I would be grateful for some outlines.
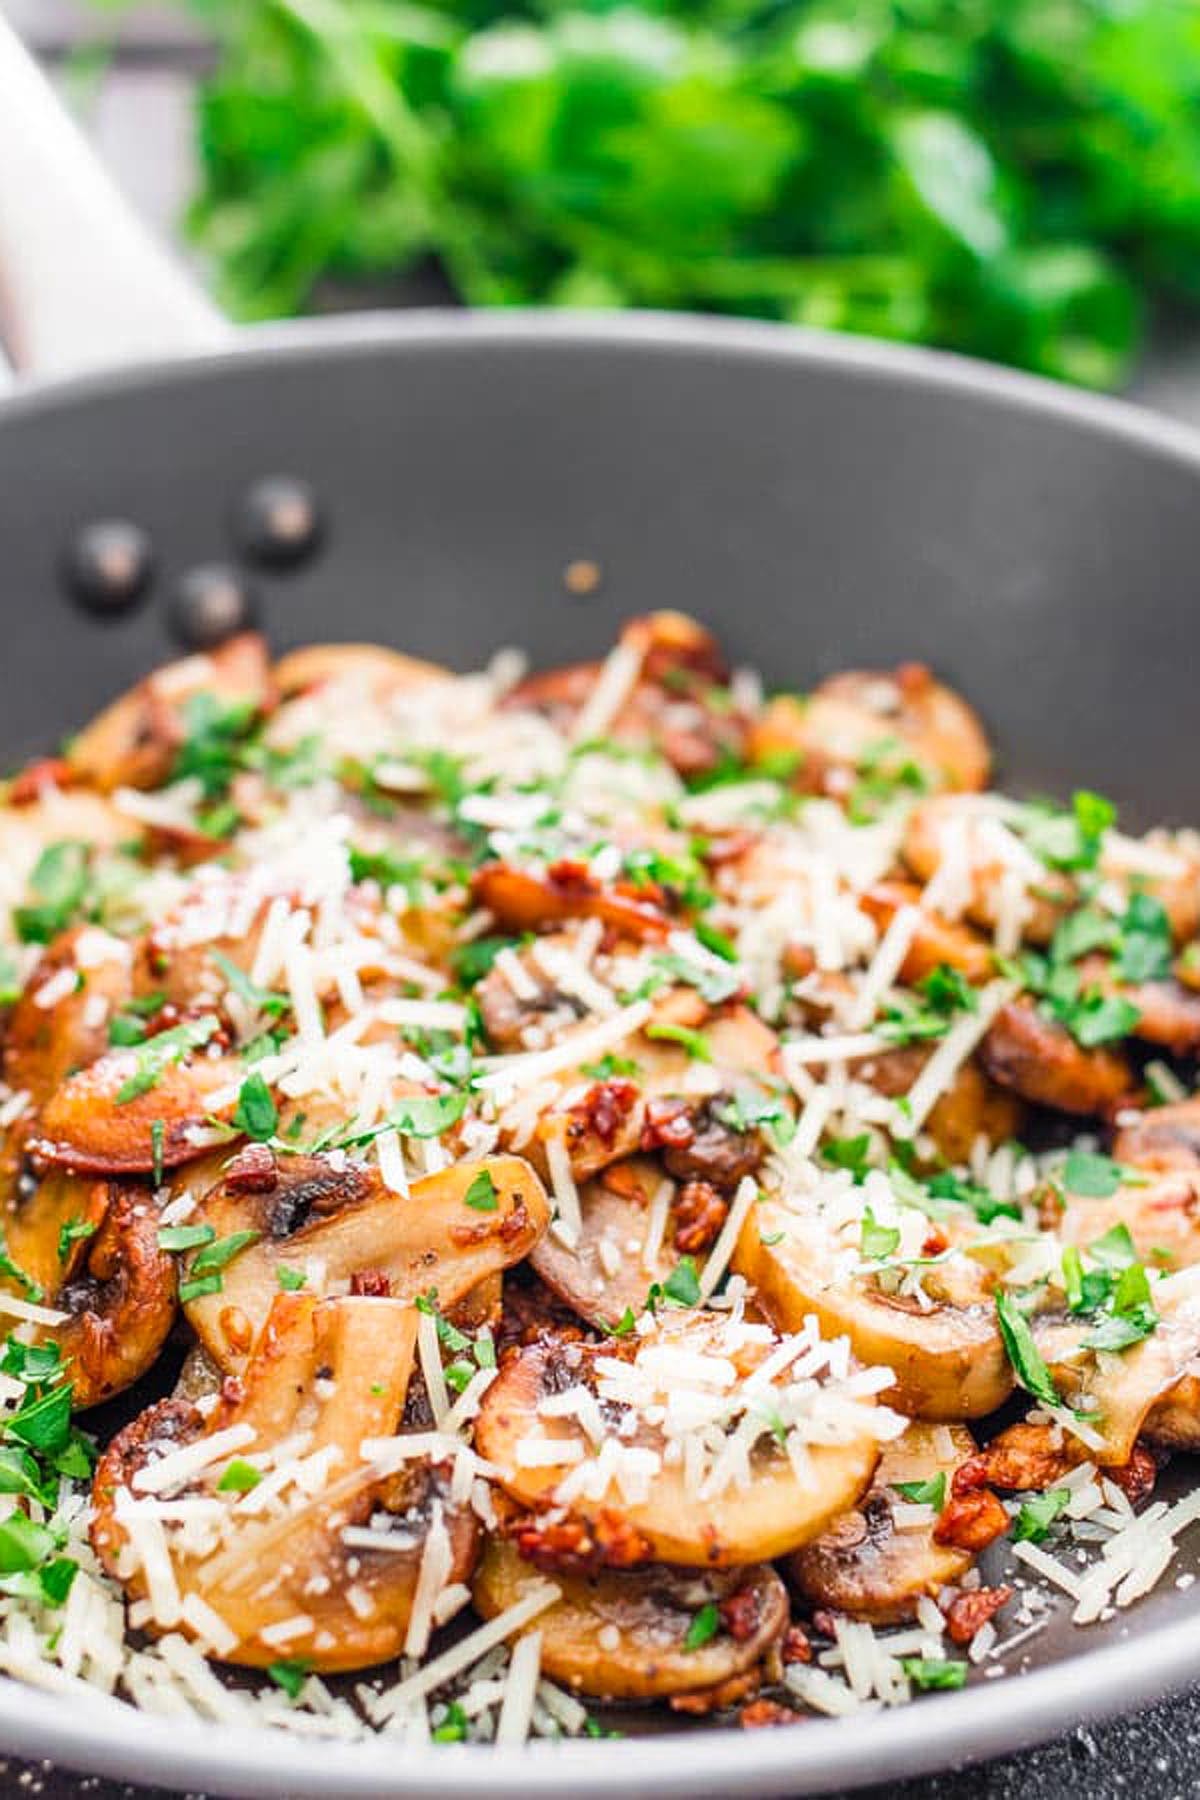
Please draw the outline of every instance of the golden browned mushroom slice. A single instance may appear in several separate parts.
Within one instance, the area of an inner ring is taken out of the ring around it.
[[[912,662],[891,671],[849,671],[828,678],[805,699],[782,695],[768,704],[751,733],[748,755],[751,761],[767,761],[791,753],[801,758],[797,779],[806,787],[838,794],[847,792],[856,773],[894,752],[915,765],[926,783],[958,789],[983,789],[990,769],[990,750],[978,716],[957,693],[935,679],[926,666]]]
[[[44,882],[57,883],[65,858],[77,856],[76,846],[95,851],[110,851],[130,840],[131,824],[105,797],[86,789],[56,786],[52,783],[38,785],[0,808],[0,855],[6,875],[6,894],[34,907],[45,899]]]
[[[1079,882],[1075,875],[1048,864],[1038,852],[1036,831],[1025,841],[1034,814],[999,795],[968,796],[936,795],[913,807],[906,824],[902,857],[923,884],[939,876],[939,905],[943,911],[963,911],[971,921],[1006,940],[1001,947],[1011,953],[1020,938],[1033,944],[1048,944],[1060,919],[1079,901]],[[1098,869],[1111,886],[1124,893],[1146,892],[1164,906],[1176,941],[1185,942],[1195,932],[1200,909],[1200,883],[1195,855],[1185,846],[1160,834],[1136,841],[1107,830],[1098,841]]]
[[[1084,1249],[1115,1227],[1123,1226],[1128,1230],[1139,1260],[1148,1268],[1180,1269],[1200,1261],[1200,1169],[1161,1174],[1140,1184],[1125,1183],[1113,1194],[1099,1199],[1068,1194],[1065,1208],[1053,1228],[1065,1243]]]
[[[838,1348],[822,1344],[813,1326],[785,1346],[767,1326],[712,1314],[680,1313],[659,1317],[648,1330],[612,1348],[543,1338],[511,1355],[485,1396],[476,1425],[476,1445],[512,1498],[525,1508],[565,1508],[572,1555],[622,1566],[659,1561],[690,1567],[720,1567],[772,1559],[808,1541],[864,1490],[878,1460],[879,1442],[901,1429],[897,1416],[873,1404],[876,1371],[828,1372]]]
[[[4,1081],[11,1090],[27,1094],[33,1107],[40,1107],[72,1072],[86,1067],[108,1050],[110,1022],[132,991],[131,954],[127,944],[94,927],[84,925],[58,936],[39,960],[10,1016],[3,1051]]]
[[[905,862],[919,880],[928,885],[939,873],[939,904],[945,912],[961,913],[991,934],[1002,927],[1012,939],[1005,947],[1011,954],[1020,939],[1039,944],[1048,943],[1059,920],[1076,898],[1076,884],[1067,874],[1047,868],[1022,839],[1012,822],[1021,816],[1021,808],[995,795],[978,796],[937,795],[917,803],[907,818],[902,849]]]
[[[105,792],[124,786],[152,788],[169,778],[179,750],[187,736],[189,711],[206,695],[223,711],[243,710],[247,722],[271,709],[274,698],[265,643],[259,635],[247,632],[213,650],[161,667],[106,709],[72,741],[67,758],[74,773]]]
[[[901,1437],[885,1447],[871,1487],[858,1505],[834,1521],[827,1531],[790,1557],[787,1572],[800,1590],[812,1603],[877,1624],[890,1624],[913,1618],[921,1596],[935,1597],[943,1587],[960,1582],[974,1560],[970,1552],[936,1540],[933,1529],[956,1467],[976,1452],[973,1437],[963,1426],[911,1423]],[[913,1490],[931,1497],[915,1499]]]
[[[1018,1137],[1027,1115],[1020,1097],[1000,1087],[988,1077],[973,1058],[959,1065],[949,1085],[933,1106],[922,1129],[931,1137],[941,1158],[950,1164],[967,1163],[980,1138],[995,1146]],[[914,1044],[893,1049],[858,1067],[862,1079],[887,1097],[898,1098],[908,1093],[936,1050],[936,1045]]]
[[[1192,1409],[1200,1400],[1196,1361],[1200,1353],[1200,1265],[1194,1265],[1152,1284],[1151,1295],[1159,1323],[1150,1334],[1119,1353],[1092,1349],[1085,1342],[1095,1323],[1055,1314],[1033,1320],[1034,1338],[1060,1394],[1086,1420],[1088,1453],[1102,1466],[1125,1465],[1133,1454],[1138,1437],[1142,1435],[1188,1449],[1200,1448],[1200,1413]]]
[[[636,1315],[643,1309],[651,1283],[665,1283],[680,1258],[675,1239],[679,1226],[677,1185],[647,1158],[635,1158],[613,1166],[579,1189],[581,1228],[572,1242],[553,1229],[542,1238],[531,1254],[531,1264],[548,1287],[584,1320],[615,1328],[630,1311]],[[726,1204],[715,1194],[713,1214],[717,1230],[727,1214]],[[703,1247],[697,1239],[692,1251]]]
[[[729,1192],[761,1163],[767,1148],[759,1130],[738,1123],[747,1109],[752,1116],[766,1100],[780,1113],[790,1110],[793,1101],[781,1097],[778,1075],[779,1041],[749,1008],[734,1001],[711,1010],[691,989],[679,989],[660,997],[645,1028],[629,1036],[621,1046],[623,1058],[636,1066],[631,1074],[591,1079],[582,1065],[561,1075],[558,1097],[545,1100],[535,1123],[529,1126],[519,1095],[514,1115],[501,1111],[503,1140],[524,1151],[557,1187],[551,1161],[566,1158],[575,1181],[584,1180],[642,1148],[662,1151],[666,1170],[680,1181],[706,1180]],[[555,1047],[561,1051],[571,1040],[566,1033]]]
[[[1113,1141],[1112,1154],[1122,1164],[1154,1171],[1200,1170],[1200,1097],[1193,1096],[1185,1100],[1148,1110],[1130,1118],[1122,1117],[1122,1124]]]
[[[158,1215],[148,1193],[140,1189],[112,1187],[108,1191],[104,1213],[93,1233],[67,1240],[59,1281],[46,1291],[50,1306],[68,1315],[62,1322],[40,1328],[39,1338],[58,1343],[73,1386],[72,1407],[78,1411],[102,1403],[132,1385],[154,1365],[176,1316],[176,1274],[172,1259],[158,1244]],[[88,1213],[70,1223],[92,1224]]]
[[[1186,1057],[1200,1047],[1200,994],[1171,978],[1133,983],[1120,981],[1114,974],[1109,959],[1103,956],[1087,956],[1075,964],[1082,991],[1123,998],[1137,1009],[1138,1019],[1129,1029],[1132,1036],[1163,1048],[1173,1056]]]
[[[359,1669],[426,1648],[435,1600],[448,1588],[469,1578],[476,1554],[477,1521],[450,1497],[450,1466],[397,1436],[413,1361],[416,1313],[409,1304],[389,1299],[343,1298],[325,1302],[294,1293],[278,1297],[258,1348],[238,1388],[226,1393],[207,1425],[186,1400],[161,1401],[115,1438],[96,1469],[92,1542],[105,1567],[145,1609],[152,1632],[181,1629],[221,1660],[261,1668],[286,1657],[322,1672]],[[272,1503],[255,1498],[260,1484]]]
[[[283,700],[345,682],[368,691],[376,701],[434,683],[455,679],[449,670],[385,646],[354,643],[308,645],[285,654],[271,671],[276,689]]]
[[[942,966],[953,968],[974,985],[984,985],[995,972],[995,958],[992,946],[974,927],[920,907],[921,890],[915,883],[890,879],[876,884],[859,898],[861,908],[884,933],[899,912],[909,907],[917,912],[916,928],[898,973],[902,982],[913,986]]]
[[[912,1418],[953,1421],[983,1416],[1003,1404],[1013,1389],[1013,1377],[997,1324],[988,1278],[978,1264],[955,1251],[912,1270],[920,1281],[898,1282],[896,1292],[884,1285],[896,1272],[874,1272],[866,1255],[855,1256],[860,1228],[852,1222],[836,1234],[818,1213],[799,1211],[766,1197],[746,1217],[733,1258],[733,1268],[747,1278],[778,1330],[798,1330],[813,1315],[828,1334],[845,1333],[862,1363],[894,1372],[895,1382],[884,1398]],[[848,1256],[858,1272],[845,1271]]]
[[[1003,1004],[985,1035],[979,1053],[983,1068],[993,1081],[1033,1103],[1078,1116],[1108,1117],[1129,1098],[1137,1085],[1133,1069],[1123,1050],[1107,1045],[1084,1047],[1057,1021],[1046,1016],[1035,1001],[1023,995]]]
[[[376,1166],[347,1161],[344,1156],[274,1156],[266,1146],[251,1146],[237,1158],[189,1217],[189,1224],[213,1235],[190,1255],[187,1275],[202,1277],[212,1267],[212,1245],[243,1245],[219,1270],[220,1286],[186,1300],[187,1318],[211,1357],[226,1371],[239,1371],[279,1292],[281,1268],[290,1279],[309,1278],[334,1292],[359,1277],[371,1277],[382,1292],[409,1299],[435,1289],[441,1311],[452,1309],[489,1278],[527,1257],[549,1223],[549,1205],[537,1176],[525,1161],[508,1155],[461,1162],[414,1183],[407,1197],[386,1188]]]
[[[83,1174],[149,1174],[158,1169],[171,1169],[203,1155],[212,1146],[212,1119],[228,1119],[235,1110],[244,1070],[237,1058],[204,1056],[202,1048],[216,1039],[220,1028],[216,1015],[206,1015],[155,1035],[134,1048],[112,1050],[63,1082],[43,1107],[29,1142],[29,1152],[39,1166],[52,1166]]]
[[[602,1570],[590,1576],[552,1571],[561,1596],[529,1626],[541,1633],[542,1673],[576,1691],[598,1699],[645,1702],[675,1694],[710,1689],[754,1668],[781,1636],[788,1623],[787,1593],[777,1573],[762,1565],[727,1570],[687,1571],[657,1566],[635,1571]],[[474,1604],[485,1619],[497,1616],[537,1589],[546,1578],[503,1537],[488,1541],[472,1583]],[[701,1643],[688,1647],[697,1617],[706,1608],[716,1609],[717,1628]]]
[[[599,738],[625,745],[652,747],[685,776],[706,772],[726,756],[742,754],[746,723],[725,692],[730,671],[713,634],[688,616],[677,612],[663,611],[626,621],[619,643],[604,664],[585,663],[532,674],[506,695],[505,706],[529,708],[545,714],[559,730],[581,742]]]
[[[622,880],[601,883],[583,863],[564,859],[541,871],[508,863],[491,862],[478,869],[471,878],[472,902],[493,914],[501,930],[513,933],[542,931],[575,919],[596,918],[622,936],[641,941],[665,939],[672,925],[658,888]]]

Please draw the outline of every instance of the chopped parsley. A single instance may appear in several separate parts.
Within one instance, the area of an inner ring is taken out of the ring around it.
[[[1071,1490],[1058,1487],[1033,1496],[1021,1506],[1013,1526],[1012,1537],[1014,1542],[1030,1541],[1037,1544],[1046,1538],[1054,1522],[1070,1502]]]
[[[661,1300],[678,1307],[690,1307],[698,1304],[700,1297],[699,1280],[694,1260],[690,1255],[683,1255],[663,1283],[653,1283],[650,1288],[646,1304],[649,1310],[654,1311]]]
[[[602,1081],[618,1078],[636,1078],[640,1073],[640,1064],[634,1060],[607,1052],[599,1061],[581,1065],[582,1073],[595,1080]]]
[[[720,1629],[720,1615],[717,1605],[713,1602],[707,1602],[699,1608],[690,1621],[684,1640],[684,1651],[693,1652],[700,1649],[717,1635]]]
[[[26,1297],[36,1303],[43,1298],[43,1290],[40,1284],[16,1263],[8,1252],[2,1232],[0,1232],[0,1278],[7,1278],[16,1282]]]
[[[431,1741],[435,1743],[454,1743],[466,1741],[469,1730],[469,1719],[461,1703],[455,1699],[445,1703],[444,1716],[438,1724],[434,1726],[430,1734]]]
[[[785,1147],[795,1135],[796,1124],[790,1106],[781,1095],[763,1093],[751,1088],[743,1087],[736,1089],[732,1096],[714,1099],[711,1109],[714,1117],[720,1122],[741,1133],[757,1130],[766,1130],[777,1147]]]
[[[1026,1316],[1013,1296],[999,1291],[995,1302],[999,1328],[1006,1352],[1020,1384],[1045,1406],[1058,1407],[1063,1403],[1045,1362],[1037,1348]]]
[[[862,1257],[873,1261],[882,1261],[892,1256],[899,1247],[902,1234],[900,1228],[883,1226],[878,1223],[871,1207],[867,1206],[863,1210],[860,1242]]]
[[[900,1658],[901,1668],[912,1686],[919,1691],[954,1690],[962,1688],[965,1684],[969,1665],[964,1661],[923,1656]]]
[[[232,1120],[234,1126],[255,1141],[266,1142],[275,1135],[279,1121],[278,1108],[268,1085],[260,1073],[255,1069],[243,1081]]]
[[[1085,1268],[1079,1250],[1067,1245],[1062,1254],[1063,1283],[1070,1312],[1092,1322],[1092,1329],[1082,1342],[1086,1349],[1119,1352],[1149,1336],[1158,1326],[1158,1316],[1152,1301],[1150,1283],[1127,1226],[1122,1221],[1088,1246],[1088,1256],[1098,1267]]]
[[[155,1087],[167,1068],[179,1062],[191,1051],[205,1046],[221,1026],[215,1014],[206,1014],[197,1021],[185,1023],[160,1033],[147,1040],[134,1050],[135,1070],[120,1087],[115,1097],[117,1105],[127,1104]]]
[[[930,1506],[940,1513],[944,1509],[946,1495],[947,1479],[945,1470],[941,1470],[934,1476],[924,1480],[892,1483],[894,1490],[910,1503]]]
[[[1099,1153],[1074,1149],[1069,1152],[1062,1169],[1062,1183],[1072,1194],[1092,1198],[1105,1198],[1111,1196],[1124,1184],[1142,1184],[1146,1180],[1139,1172]]]
[[[862,1183],[870,1169],[871,1138],[869,1132],[851,1137],[827,1140],[820,1150],[821,1160],[830,1168],[850,1170],[856,1183]]]
[[[257,1012],[278,1017],[290,1009],[290,1000],[285,994],[265,989],[255,984],[245,972],[225,954],[217,950],[212,950],[209,955],[224,977],[230,990],[249,1007]]]
[[[309,1674],[309,1665],[304,1659],[288,1659],[274,1662],[268,1665],[267,1672],[271,1680],[293,1701],[299,1698]]]
[[[694,935],[701,944],[713,954],[730,963],[736,963],[738,959],[737,947],[730,938],[702,919],[696,921],[693,927]]]
[[[653,955],[652,965],[659,979],[657,985],[662,986],[663,977],[693,987],[709,1005],[718,1005],[732,998],[742,990],[741,976],[732,969],[719,970],[695,964],[677,953],[660,953]]]
[[[485,1168],[476,1175],[468,1187],[463,1199],[465,1205],[477,1211],[491,1213],[498,1209],[498,1198],[495,1183],[489,1170]]]
[[[69,925],[84,903],[88,884],[88,853],[85,844],[66,840],[48,846],[40,855],[29,878],[29,886],[33,897],[27,904],[14,908],[13,919],[18,938],[27,943],[48,943]]]
[[[662,1022],[646,1025],[644,1035],[649,1039],[670,1042],[680,1045],[692,1060],[712,1063],[713,1055],[708,1038],[701,1032],[673,1022]]]
[[[191,1272],[196,1275],[203,1275],[216,1270],[222,1270],[244,1250],[260,1240],[262,1234],[255,1230],[243,1230],[209,1242],[199,1249],[191,1265]]]
[[[918,1004],[906,999],[891,1004],[876,1029],[881,1037],[897,1045],[935,1039],[944,1036],[957,1015],[978,1010],[977,992],[960,972],[943,963],[936,966],[916,984],[916,993],[921,997]]]
[[[217,1484],[217,1492],[246,1493],[251,1491],[259,1485],[263,1478],[262,1472],[244,1459],[235,1458],[226,1467]]]
[[[157,1241],[160,1248],[171,1253],[187,1251],[213,1242],[216,1234],[212,1224],[185,1224],[176,1226],[159,1226],[157,1233]]]
[[[1017,828],[1030,850],[1051,869],[1066,872],[1076,872],[1094,869],[1098,861],[1104,834],[1116,821],[1116,810],[1109,801],[1089,790],[1079,790],[1073,795],[1071,810],[1066,812],[1050,806],[1028,805]]]
[[[59,1261],[64,1264],[68,1261],[73,1243],[91,1238],[98,1229],[97,1222],[75,1217],[66,1221],[61,1225],[58,1236],[57,1249]]]

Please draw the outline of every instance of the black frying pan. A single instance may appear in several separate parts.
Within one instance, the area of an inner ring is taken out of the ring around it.
[[[1110,794],[1136,823],[1198,813],[1192,767],[1200,444],[1150,416],[960,362],[759,327],[677,320],[427,316],[255,335],[214,356],[32,389],[0,406],[0,572],[8,630],[0,663],[0,749],[9,762],[43,749],[173,649],[165,600],[188,567],[230,555],[229,511],[254,479],[282,469],[312,481],[329,522],[323,553],[294,574],[257,577],[268,634],[280,648],[314,639],[378,639],[459,667],[479,666],[498,645],[520,643],[544,664],[601,651],[625,615],[665,604],[692,610],[773,683],[803,684],[836,667],[926,658],[979,702],[1001,751],[1005,777],[1020,788],[1063,792],[1082,782]],[[885,1715],[779,1732],[486,1753],[314,1747],[141,1719],[0,1684],[0,1743],[98,1769],[228,1792],[489,1794],[797,1792],[887,1777],[1017,1745],[1159,1694],[1200,1671],[1187,1597],[1170,1584],[1107,1631],[1049,1630],[1029,1647],[1037,1672]],[[154,539],[159,580],[141,608],[107,621],[78,609],[59,577],[60,554],[81,523],[110,515],[138,520]],[[566,591],[564,567],[578,557],[601,565],[602,585],[585,600]]]

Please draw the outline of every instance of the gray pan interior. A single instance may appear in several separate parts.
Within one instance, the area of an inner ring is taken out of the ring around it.
[[[546,664],[602,649],[622,616],[662,604],[693,610],[774,684],[803,684],[838,666],[922,657],[963,686],[985,713],[1010,784],[1059,794],[1083,782],[1113,796],[1133,823],[1200,816],[1193,770],[1200,444],[1182,430],[1124,408],[947,358],[736,324],[679,320],[415,316],[257,334],[223,356],[35,390],[0,406],[0,750],[6,762],[45,748],[170,649],[163,598],[183,568],[228,555],[228,510],[248,480],[282,470],[310,478],[329,512],[326,552],[303,572],[261,581],[265,624],[276,644],[368,637],[467,668],[514,642]],[[889,1714],[746,1735],[723,1732],[491,1751],[334,1748],[139,1718],[100,1702],[0,1685],[0,1744],[94,1770],[229,1793],[490,1795],[796,1793],[893,1777],[1007,1749],[1158,1696],[1200,1674],[1193,1598],[1168,1579],[1160,1592],[1103,1628],[1047,1630],[1029,1644],[1028,1672]],[[161,576],[150,602],[118,623],[95,621],[66,600],[55,566],[74,526],[113,513],[138,519],[153,533]],[[574,557],[598,561],[605,579],[590,599],[571,598],[561,576]],[[1200,1569],[1200,1545],[1184,1547],[1174,1573]],[[1194,1471],[1180,1465],[1170,1479],[1185,1492]]]

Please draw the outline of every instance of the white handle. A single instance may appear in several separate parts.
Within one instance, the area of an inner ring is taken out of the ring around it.
[[[0,16],[0,335],[17,372],[58,375],[109,364],[218,347],[232,329],[135,216],[9,25]]]

